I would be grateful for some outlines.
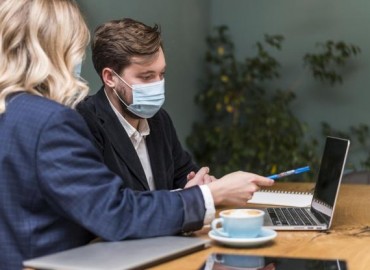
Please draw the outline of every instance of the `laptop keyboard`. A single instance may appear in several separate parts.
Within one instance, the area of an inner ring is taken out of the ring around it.
[[[267,210],[271,218],[274,225],[284,226],[295,225],[293,226],[300,225],[316,225],[316,223],[309,214],[305,208],[267,208]]]

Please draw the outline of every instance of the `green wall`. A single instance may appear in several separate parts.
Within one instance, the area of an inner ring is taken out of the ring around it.
[[[210,17],[209,0],[188,0],[184,1],[174,0],[107,0],[103,1],[99,0],[77,0],[92,32],[100,24],[110,20],[128,17],[138,20],[150,25],[156,23],[160,25],[162,30],[167,65],[166,74],[166,101],[164,106],[171,116],[181,141],[185,145],[185,139],[190,132],[193,121],[199,116],[199,111],[194,103],[194,97],[198,87],[198,79],[201,75],[203,62],[203,56],[205,49],[205,44],[204,37],[208,34]],[[82,75],[89,83],[91,89],[91,93],[95,93],[101,86],[101,82],[92,65],[90,49],[88,50],[86,60],[83,65],[82,70]]]
[[[325,121],[335,128],[345,130],[351,125],[362,123],[370,125],[370,93],[369,89],[370,63],[370,35],[368,31],[370,23],[370,1],[366,0],[349,1],[345,0],[273,0],[213,0],[211,7],[211,25],[228,25],[236,47],[238,58],[242,59],[247,56],[255,53],[253,46],[255,42],[263,39],[264,34],[281,34],[285,36],[282,51],[274,54],[282,64],[281,79],[274,82],[274,87],[284,89],[293,88],[298,96],[293,105],[293,109],[298,116],[310,126],[309,133],[324,141],[321,134],[320,122]],[[336,41],[342,40],[358,45],[362,50],[361,54],[354,59],[344,71],[345,73],[343,84],[333,88],[313,80],[311,75],[303,66],[302,56],[307,52],[314,52],[316,43],[323,42],[329,39]]]

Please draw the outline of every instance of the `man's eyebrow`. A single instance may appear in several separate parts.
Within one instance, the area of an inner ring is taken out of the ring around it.
[[[139,72],[139,75],[143,75],[157,73],[157,71],[151,70],[146,70],[148,71]],[[164,69],[162,70],[161,71],[161,72],[165,72],[165,69]]]
[[[139,76],[144,75],[148,75],[156,73],[154,72],[156,71],[149,70],[147,71],[139,72],[138,74]]]

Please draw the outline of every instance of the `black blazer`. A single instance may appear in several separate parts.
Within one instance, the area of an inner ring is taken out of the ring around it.
[[[102,87],[96,94],[88,97],[77,106],[77,110],[83,117],[87,123],[95,139],[94,143],[101,152],[105,163],[111,170],[120,175],[124,182],[123,185],[139,191],[150,190],[139,158],[125,130],[112,109]],[[169,116],[165,110],[161,109],[158,113],[148,120],[151,134],[146,137],[146,143],[149,155],[155,186],[157,190],[166,189],[170,190],[184,187],[187,181],[186,176],[191,171],[196,171],[200,168],[193,163],[191,157],[182,147],[179,141],[173,124]]]

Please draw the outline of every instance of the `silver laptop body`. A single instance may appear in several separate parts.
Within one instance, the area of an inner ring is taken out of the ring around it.
[[[150,266],[181,256],[206,248],[210,245],[210,240],[193,237],[169,236],[135,240],[128,240],[116,242],[97,242],[80,247],[28,260],[24,261],[22,265],[37,269],[72,270],[102,270],[145,269]]]
[[[264,226],[276,230],[326,230],[330,228],[333,218],[340,185],[345,165],[350,144],[350,140],[332,137],[327,137],[322,157],[319,171],[312,200],[310,207],[298,208],[287,207],[271,208],[264,208],[265,214]],[[282,222],[279,217],[282,217]]]

